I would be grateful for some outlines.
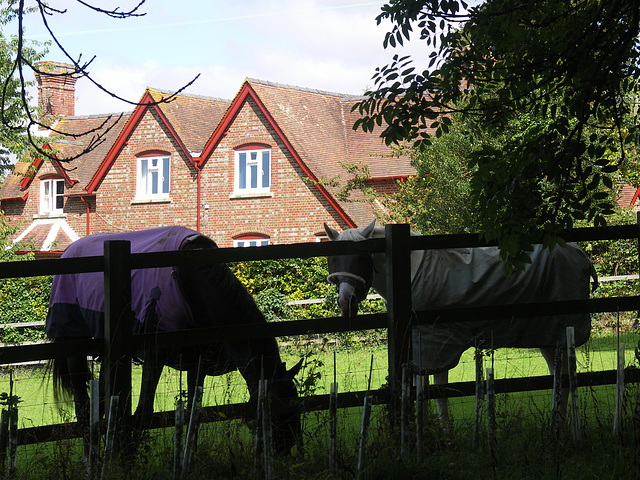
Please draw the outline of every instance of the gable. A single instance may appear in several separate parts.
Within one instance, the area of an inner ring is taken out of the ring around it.
[[[120,134],[87,185],[86,189],[89,194],[94,192],[123,148],[132,137],[139,123],[146,113],[150,112],[157,116],[159,122],[167,131],[172,141],[176,143],[181,153],[195,166],[194,155],[198,154],[202,149],[214,124],[217,125],[227,107],[227,103],[223,100],[197,96],[179,95],[175,96],[170,92],[148,88]]]
[[[353,130],[352,126],[358,115],[350,110],[357,100],[353,97],[334,93],[275,84],[253,79],[247,79],[206,146],[199,160],[200,164],[206,163],[230,127],[245,102],[253,101],[259,110],[302,171],[307,179],[317,186],[323,196],[349,226],[368,223],[375,213],[361,193],[352,191],[351,201],[338,200],[337,195],[350,177],[344,165],[356,165],[361,168],[366,167],[373,178],[405,178],[416,173],[408,157],[394,155],[379,136],[379,131],[368,133]]]
[[[235,121],[243,106],[250,102],[265,119],[271,129],[305,175],[319,191],[325,199],[338,213],[349,226],[355,226],[354,222],[335,198],[328,190],[326,185],[318,175],[318,173],[312,170],[304,160],[310,156],[304,152],[299,152],[298,148],[305,145],[296,138],[298,133],[292,129],[286,130],[288,126],[286,121],[283,125],[274,118],[274,113],[278,115],[284,112],[291,112],[290,108],[284,104],[269,108],[268,104],[263,101],[263,97],[259,95],[254,87],[261,85],[246,80],[240,91],[229,107],[226,114],[207,143],[199,160],[200,165],[204,165],[208,161],[216,147]],[[325,152],[336,152],[333,148],[326,144],[321,148]],[[327,141],[334,141],[337,135],[328,135]],[[310,131],[309,134],[320,135],[322,133]],[[293,139],[290,138],[289,133],[293,134]]]

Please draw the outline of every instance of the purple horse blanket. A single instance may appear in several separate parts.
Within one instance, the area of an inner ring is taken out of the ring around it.
[[[80,337],[102,338],[104,329],[104,272],[56,275],[53,280],[49,311],[46,322],[46,332],[49,338]],[[172,331],[199,327],[181,290],[176,267],[162,267],[133,270],[131,275],[132,293],[132,310],[135,317],[133,332],[152,331]],[[216,243],[195,231],[183,227],[175,226],[157,228],[143,231],[109,234],[94,234],[75,241],[63,253],[62,258],[72,258],[104,255],[103,245],[106,240],[126,240],[131,242],[131,253],[142,253],[181,250],[189,243],[198,240],[201,245],[216,249]]]

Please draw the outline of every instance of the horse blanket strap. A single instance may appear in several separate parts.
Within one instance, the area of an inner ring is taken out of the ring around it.
[[[534,303],[547,301],[580,300],[589,298],[590,280],[593,274],[593,265],[584,252],[574,244],[568,244],[567,248],[557,247],[550,251],[537,244],[531,254],[532,261],[524,271],[515,269],[509,278],[505,277],[499,251],[496,247],[438,250],[427,250],[412,283],[412,307],[414,311],[460,307]],[[588,314],[565,315],[443,323],[423,324],[413,328],[414,365],[429,373],[436,373],[455,367],[463,351],[476,345],[482,348],[517,347],[529,348],[554,347],[557,343],[566,344],[566,326],[574,326],[577,346],[586,343],[590,333],[590,319]]]
[[[102,338],[104,321],[104,276],[102,272],[88,272],[90,273],[56,275],[53,282],[46,328],[47,335],[53,339],[64,337],[87,337]],[[184,299],[172,266],[159,268],[137,269],[132,271],[132,308],[135,318],[133,331],[144,331],[149,327],[159,330],[170,331],[191,328],[196,326],[188,304]],[[152,229],[143,231],[111,234],[97,234],[82,238],[72,243],[63,253],[62,258],[74,258],[86,256],[102,256],[104,240],[127,240],[131,242],[131,253],[141,253],[180,250],[185,244],[202,236],[197,232],[183,227],[175,226]],[[152,320],[158,325],[144,325]]]
[[[152,329],[156,327],[158,322],[157,317],[156,310],[156,306],[159,299],[162,293],[159,287],[156,286],[151,290],[150,295],[150,301],[148,305],[145,310],[144,317],[142,322],[136,322],[134,326],[141,330],[136,331],[134,328],[134,333],[146,333],[152,331]]]

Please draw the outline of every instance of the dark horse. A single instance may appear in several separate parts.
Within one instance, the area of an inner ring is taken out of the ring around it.
[[[140,399],[134,416],[138,425],[146,425],[153,410],[154,395],[164,365],[187,371],[189,399],[193,397],[197,385],[201,386],[206,375],[216,376],[238,369],[246,381],[251,398],[250,405],[256,400],[262,372],[267,383],[272,402],[275,447],[279,453],[287,453],[301,437],[300,417],[296,405],[297,392],[293,379],[301,364],[288,371],[280,358],[278,346],[274,338],[264,338],[182,347],[178,346],[135,353],[143,367]],[[184,330],[201,327],[259,323],[267,321],[250,294],[225,264],[206,264],[194,266],[168,267],[133,270],[131,275],[134,333]],[[48,337],[54,341],[78,338],[103,338],[104,312],[103,272],[58,275],[54,277],[46,328]],[[126,240],[131,242],[131,253],[137,253],[212,248],[217,248],[215,242],[197,232],[181,227],[164,227],[143,231],[113,234],[95,234],[76,241],[65,250],[63,258],[103,255],[104,240]],[[87,384],[91,377],[86,357],[71,357],[53,361],[54,388],[60,394],[73,395],[77,419],[81,425],[88,426],[89,416]]]

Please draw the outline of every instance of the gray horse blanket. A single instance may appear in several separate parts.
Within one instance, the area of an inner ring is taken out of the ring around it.
[[[414,311],[452,307],[466,307],[585,299],[589,297],[590,279],[596,275],[592,263],[584,252],[576,244],[569,244],[567,248],[557,247],[550,251],[537,244],[531,254],[531,262],[524,271],[516,269],[508,279],[503,272],[503,264],[497,247],[426,250],[419,270],[412,281],[412,301]],[[437,373],[456,367],[464,350],[476,345],[482,348],[517,347],[528,348],[555,347],[557,342],[566,346],[566,327],[570,325],[575,328],[576,346],[585,343],[590,335],[590,318],[588,314],[573,314],[548,317],[515,318],[508,320],[461,322],[416,326],[413,330],[414,365],[426,373]]]
[[[49,338],[80,337],[103,338],[104,324],[104,275],[101,271],[88,273],[56,275],[53,280],[49,311],[46,322],[46,332]],[[179,282],[175,267],[133,269],[131,278],[132,286],[132,309],[135,319],[133,328],[134,332],[153,330],[169,331],[199,327],[188,304],[185,300]],[[75,241],[63,253],[62,258],[73,258],[91,256],[102,256],[104,240],[126,240],[131,242],[131,253],[140,253],[182,250],[190,242],[197,240],[205,246],[216,248],[216,243],[194,231],[183,227],[173,226],[134,232],[110,234],[94,234]]]

